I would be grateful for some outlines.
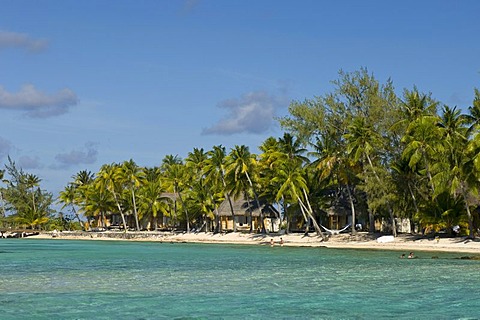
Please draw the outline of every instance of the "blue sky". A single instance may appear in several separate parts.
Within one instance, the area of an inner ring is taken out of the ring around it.
[[[285,116],[291,100],[302,100],[330,92],[339,70],[354,71],[364,66],[382,82],[392,78],[398,94],[414,85],[446,104],[466,109],[472,102],[474,88],[480,88],[480,0],[449,1],[362,1],[202,0],[82,1],[62,0],[26,1],[0,0],[0,164],[6,163],[8,155],[26,171],[40,176],[43,187],[57,195],[79,170],[97,172],[102,164],[134,159],[141,166],[156,166],[169,153],[183,158],[195,147],[209,149],[221,143],[228,149],[236,145],[248,145],[254,153],[266,137],[283,135],[274,117]]]

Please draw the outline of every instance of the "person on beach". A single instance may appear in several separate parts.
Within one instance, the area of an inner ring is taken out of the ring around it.
[[[280,238],[280,245],[283,246],[284,244],[283,238]]]
[[[273,237],[270,241],[270,246],[273,247],[274,246],[274,242]]]

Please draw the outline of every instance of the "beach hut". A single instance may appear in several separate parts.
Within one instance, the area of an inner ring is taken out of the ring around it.
[[[280,213],[272,205],[261,199],[258,201],[260,202],[260,210],[256,202],[253,198],[248,201],[244,198],[240,198],[238,199],[232,199],[232,204],[235,216],[235,221],[233,219],[231,209],[228,200],[222,202],[218,209],[221,227],[222,230],[234,230],[234,223],[235,223],[238,231],[250,231],[250,221],[252,221],[252,225],[253,231],[258,231],[261,227],[260,215],[262,209],[264,216],[264,221],[267,232],[277,232],[280,224]]]

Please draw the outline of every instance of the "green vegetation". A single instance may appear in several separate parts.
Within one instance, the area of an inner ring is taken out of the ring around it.
[[[5,171],[0,172],[2,182],[7,185],[1,189],[2,213],[2,217],[1,224],[13,225],[21,228],[38,229],[50,222],[53,212],[50,208],[53,201],[53,195],[39,188],[40,178],[32,174],[25,173],[22,169],[18,169],[12,160],[8,158],[9,163],[5,165],[6,171],[10,177],[10,180],[5,179]],[[13,214],[7,217],[7,213]]]
[[[460,225],[464,234],[474,237],[479,228],[480,136],[480,91],[475,88],[473,103],[463,115],[458,108],[445,105],[415,88],[405,91],[398,97],[390,80],[383,84],[365,69],[349,73],[340,71],[332,92],[311,99],[291,102],[289,115],[278,120],[287,133],[278,138],[269,137],[259,146],[260,154],[253,154],[245,145],[235,146],[228,153],[221,144],[207,151],[195,148],[184,159],[168,154],[157,168],[139,167],[133,160],[103,165],[97,173],[79,171],[60,194],[58,201],[70,212],[69,219],[54,217],[51,209],[52,195],[39,187],[40,179],[17,168],[10,158],[5,171],[0,172],[5,185],[1,190],[1,206],[2,224],[13,223],[28,228],[48,228],[49,224],[58,227],[68,219],[71,228],[77,227],[85,229],[107,227],[107,222],[123,229],[180,228],[189,232],[193,225],[196,229],[222,231],[218,209],[222,201],[227,201],[234,218],[232,201],[241,198],[258,203],[265,201],[278,205],[283,213],[282,225],[286,231],[310,227],[323,236],[320,224],[326,224],[328,213],[343,211],[352,216],[354,222],[363,221],[369,231],[375,231],[375,222],[386,222],[395,235],[397,218],[410,220],[411,226],[427,232],[451,231],[453,226]],[[261,216],[260,231],[266,232]],[[254,232],[250,216],[250,232]],[[112,218],[112,214],[118,215],[118,221]]]

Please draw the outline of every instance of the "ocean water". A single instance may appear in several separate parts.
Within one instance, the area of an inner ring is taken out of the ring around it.
[[[18,239],[0,239],[0,319],[480,319],[480,261],[456,259],[467,254],[416,252],[418,259],[399,259],[401,252],[315,248],[304,248],[209,244],[127,242]]]

